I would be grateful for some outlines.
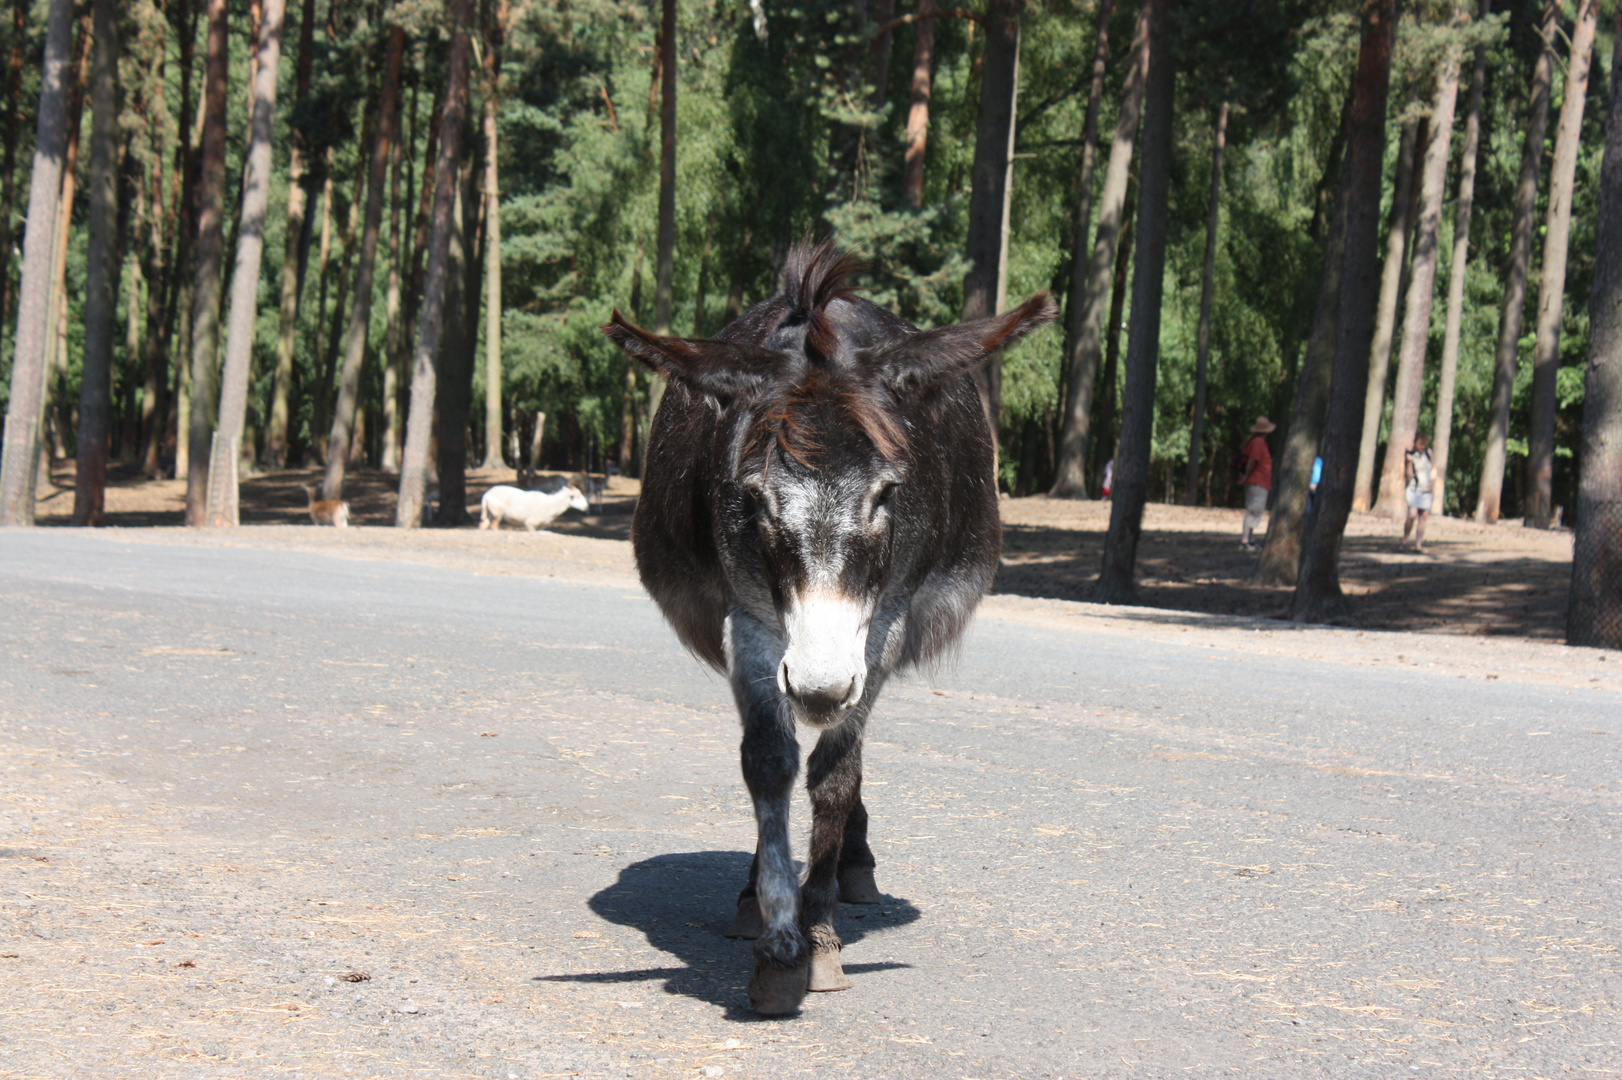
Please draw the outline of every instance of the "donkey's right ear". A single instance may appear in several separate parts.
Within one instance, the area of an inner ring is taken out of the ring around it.
[[[605,335],[628,354],[672,381],[680,383],[699,393],[723,400],[729,400],[749,395],[765,384],[782,363],[783,357],[778,352],[717,340],[686,339],[652,334],[629,322],[615,309],[609,322],[601,327]]]

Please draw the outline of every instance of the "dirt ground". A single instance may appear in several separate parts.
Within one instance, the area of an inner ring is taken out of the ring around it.
[[[1489,527],[1458,519],[1436,518],[1430,524],[1426,556],[1399,549],[1400,525],[1371,515],[1353,515],[1342,550],[1342,584],[1355,606],[1341,624],[1358,630],[1397,630],[1556,642],[1563,639],[1571,567],[1572,535],[1569,530],[1536,531],[1510,520]],[[1149,608],[1251,618],[1282,618],[1292,590],[1249,583],[1256,557],[1238,548],[1242,511],[1152,504],[1146,510],[1138,563],[1141,604]],[[445,536],[473,530],[433,530],[416,535],[363,529],[368,557],[417,559],[427,552],[460,551],[459,559],[493,569],[513,555],[560,563],[588,578],[622,578],[631,574],[628,544],[569,544],[563,537],[626,541],[639,488],[637,481],[613,476],[588,514],[568,513],[550,527],[551,536],[520,539],[515,531],[472,546]],[[1108,502],[1028,498],[1003,500],[1004,555],[994,594],[1085,602],[1098,572],[1110,509]],[[115,471],[107,495],[107,525],[125,527],[180,526],[183,520],[184,481],[148,481],[128,471]],[[268,472],[243,482],[242,517],[244,525],[309,526],[303,484],[319,481],[318,469]],[[346,489],[355,526],[391,526],[394,518],[395,477],[372,470],[352,470]],[[66,524],[72,510],[72,462],[62,462],[52,471],[53,487],[41,489],[37,512],[40,525]],[[467,489],[472,519],[477,520],[477,499],[492,484],[515,482],[511,471],[471,472]],[[362,542],[323,536],[324,551]],[[297,538],[283,537],[273,543],[293,545]]]

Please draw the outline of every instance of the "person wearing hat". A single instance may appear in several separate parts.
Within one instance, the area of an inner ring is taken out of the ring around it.
[[[1266,435],[1276,430],[1276,425],[1264,416],[1259,416],[1250,430],[1250,436],[1240,449],[1240,478],[1245,494],[1245,508],[1241,546],[1245,551],[1254,551],[1256,546],[1253,537],[1254,530],[1259,526],[1266,511],[1271,489],[1272,461],[1270,450],[1266,441]]]

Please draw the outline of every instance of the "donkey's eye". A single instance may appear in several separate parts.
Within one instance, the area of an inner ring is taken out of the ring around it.
[[[894,496],[899,486],[897,482],[886,482],[878,488],[873,501],[873,508],[875,515],[881,510],[889,510]]]

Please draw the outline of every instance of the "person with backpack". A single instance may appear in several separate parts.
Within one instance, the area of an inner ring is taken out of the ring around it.
[[[1414,551],[1425,555],[1424,540],[1427,519],[1433,504],[1433,496],[1436,479],[1434,465],[1425,433],[1416,434],[1412,450],[1405,454],[1406,503],[1408,508],[1401,547],[1406,547],[1411,532],[1414,537]]]
[[[1271,489],[1272,459],[1266,436],[1277,428],[1266,416],[1259,416],[1250,430],[1250,436],[1239,451],[1239,478],[1245,493],[1245,512],[1242,531],[1241,548],[1247,551],[1253,551],[1257,548],[1253,538],[1254,530],[1259,526],[1266,511]]]

